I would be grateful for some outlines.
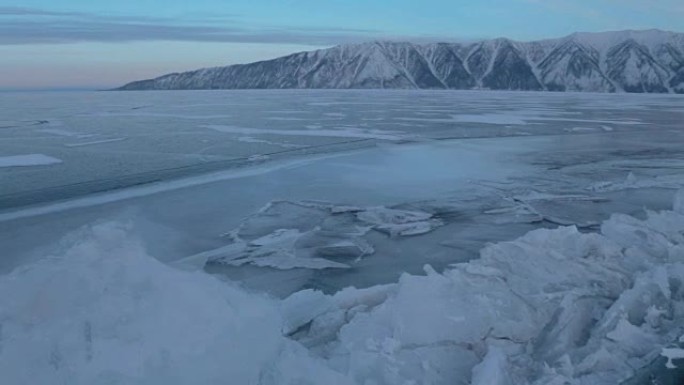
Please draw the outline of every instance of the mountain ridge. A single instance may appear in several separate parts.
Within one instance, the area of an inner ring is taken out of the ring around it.
[[[407,42],[378,41],[341,45],[325,49],[295,53],[275,59],[168,74],[156,78],[131,82],[115,90],[265,89],[304,88],[343,89],[387,88],[410,89],[473,89],[547,91],[660,93],[684,93],[684,34],[658,30],[625,31],[587,33],[579,32],[560,38],[524,42],[501,38],[465,43],[435,43],[419,44]]]

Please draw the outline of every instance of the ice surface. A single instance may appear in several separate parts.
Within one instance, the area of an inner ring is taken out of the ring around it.
[[[59,159],[42,154],[28,154],[24,155],[4,156],[0,157],[0,168],[7,167],[26,167],[35,166],[50,165],[62,163],[63,162]]]
[[[95,206],[141,197],[149,196],[163,192],[186,188],[199,185],[257,175],[267,173],[276,169],[293,167],[311,162],[313,159],[298,159],[276,164],[262,165],[208,174],[182,179],[174,180],[163,183],[153,183],[141,186],[104,193],[91,195],[48,205],[34,206],[19,210],[3,212],[0,213],[0,221],[7,221],[59,212],[81,208]]]
[[[26,95],[30,103],[1,94],[0,140],[10,156],[31,147],[64,161],[57,167],[3,168],[0,177],[0,208],[13,210],[23,204],[45,202],[49,205],[0,212],[1,271],[42,257],[46,248],[59,257],[19,269],[22,279],[1,278],[13,301],[37,310],[49,305],[32,298],[58,298],[59,310],[75,314],[73,326],[65,315],[41,321],[30,332],[13,326],[24,312],[0,304],[0,356],[11,349],[12,374],[25,370],[53,374],[58,381],[76,371],[88,375],[101,369],[86,366],[87,349],[70,349],[92,339],[93,363],[110,350],[99,340],[124,336],[120,351],[138,349],[151,358],[156,346],[197,346],[233,333],[235,324],[248,335],[276,336],[269,346],[284,346],[278,359],[265,353],[260,383],[300,383],[299,374],[333,384],[340,375],[358,384],[445,383],[575,384],[638,383],[639,378],[666,371],[667,355],[681,348],[682,212],[681,193],[673,211],[644,213],[643,207],[661,211],[671,201],[673,189],[684,187],[681,97],[669,96],[410,92],[352,91],[168,93]],[[174,265],[195,273],[178,272],[155,262],[117,264],[111,256],[131,240],[128,234],[114,247],[99,235],[86,237],[103,255],[88,263],[63,250],[77,235],[57,246],[50,246],[72,228],[114,217],[129,220],[148,253],[165,262],[195,255]],[[154,378],[195,370],[226,379],[235,368],[215,357],[244,357],[211,344],[208,355],[181,349],[153,357],[150,371],[129,369],[134,363],[111,360],[117,367],[107,372]],[[249,302],[273,319],[262,332],[234,319],[251,316]],[[95,315],[114,301],[128,318],[120,321],[113,310],[102,311],[129,334],[117,334]],[[226,285],[250,300],[230,300],[233,312],[224,309],[217,297]],[[93,137],[76,146],[78,138],[42,131],[56,129]],[[264,290],[285,300],[270,299],[235,286],[231,280],[252,291]],[[81,290],[102,280],[118,290]],[[197,313],[204,329],[188,320],[182,309]],[[206,271],[220,275],[225,282],[214,281],[199,269],[209,261]],[[209,127],[247,128],[249,133],[216,131]],[[243,338],[234,345],[255,360]],[[102,383],[98,377],[84,377],[83,383]],[[146,271],[143,284],[130,278]],[[453,116],[471,116],[474,122],[458,121]],[[279,120],[294,111],[298,120]],[[172,319],[153,319],[155,310]],[[42,281],[49,294],[36,294]],[[43,342],[30,340],[42,329]],[[49,265],[50,279],[38,274]]]
[[[73,384],[161,383],[220,383],[227,378],[240,383],[425,384],[613,384],[631,380],[663,355],[662,372],[683,355],[677,345],[684,326],[684,215],[674,211],[648,212],[644,220],[618,214],[602,224],[601,233],[581,233],[574,227],[535,230],[516,240],[491,245],[482,250],[480,259],[456,265],[441,274],[426,266],[424,276],[404,275],[396,284],[360,289],[348,288],[330,296],[307,289],[280,301],[245,291],[229,282],[221,282],[201,272],[186,272],[167,267],[148,256],[123,225],[102,224],[73,235],[65,253],[19,269],[0,279],[2,336],[0,354],[0,370],[11,383],[52,383],[63,380]],[[253,246],[275,245],[300,235],[300,229],[275,231],[264,237],[256,236],[260,227],[252,224],[241,229],[253,237]],[[425,215],[403,213],[400,218],[424,219]],[[285,217],[293,213],[280,207],[275,214]],[[336,210],[353,216],[357,209]]]
[[[496,347],[490,347],[482,362],[473,368],[473,373],[471,381],[471,385],[507,385],[511,384],[506,371],[508,371],[506,354],[500,349]]]
[[[47,168],[35,168],[28,174],[25,169],[4,169],[14,183],[0,183],[0,195],[13,194],[13,201],[3,200],[1,208],[60,200],[95,192],[206,173],[246,164],[251,156],[279,153],[281,157],[334,152],[370,147],[378,143],[451,138],[485,138],[546,135],[589,136],[593,143],[618,151],[637,143],[643,148],[662,148],[661,143],[680,143],[681,98],[670,95],[591,95],[518,93],[513,97],[507,92],[474,93],[470,92],[327,90],[261,90],[257,91],[176,92],[136,94],[75,92],[67,94],[42,93],[6,94],[0,97],[2,117],[0,141],[12,151],[2,155],[22,154],[25,148],[41,148],[41,152],[64,161],[58,174]],[[295,111],[298,121],[268,119],[274,116],[288,116]],[[580,133],[565,130],[579,126],[596,130]],[[87,137],[83,142],[99,142],[90,146],[69,146]],[[551,146],[545,154],[569,151]],[[639,137],[631,136],[647,130],[651,135]],[[561,147],[576,142],[559,139]],[[101,142],[105,140],[125,137],[125,141]],[[614,131],[608,133],[601,128],[607,125]],[[213,125],[221,130],[206,129]],[[619,138],[632,139],[619,143]],[[613,139],[609,147],[604,141]]]

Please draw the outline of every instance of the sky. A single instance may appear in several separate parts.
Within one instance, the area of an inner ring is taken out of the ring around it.
[[[269,59],[295,52],[323,48],[344,43],[378,40],[433,41],[465,41],[498,37],[506,37],[523,41],[559,37],[578,31],[587,32],[633,29],[657,29],[684,32],[684,0],[320,0],[0,0],[0,90],[25,89],[94,89],[114,87],[132,80],[154,77],[171,72]]]

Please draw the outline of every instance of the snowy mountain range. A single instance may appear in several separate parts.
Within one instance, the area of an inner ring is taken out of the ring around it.
[[[576,33],[562,38],[530,42],[519,42],[503,38],[464,44],[453,43],[416,44],[401,42],[377,42],[336,46],[328,49],[297,53],[276,59],[248,64],[202,69],[189,72],[168,74],[155,79],[138,81],[127,84],[117,90],[250,89],[319,88],[476,89],[509,90],[662,93],[684,93],[684,34],[657,30],[593,33]]]

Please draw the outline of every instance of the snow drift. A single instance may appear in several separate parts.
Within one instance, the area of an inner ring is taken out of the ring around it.
[[[202,273],[176,270],[151,259],[120,225],[98,225],[77,236],[63,256],[50,258],[0,278],[0,373],[8,384],[170,384],[179,383],[302,384],[606,384],[629,383],[645,372],[663,373],[680,363],[679,337],[684,333],[684,190],[677,194],[673,211],[647,212],[643,219],[616,214],[602,225],[600,233],[583,233],[572,227],[534,231],[514,241],[488,245],[478,260],[456,265],[441,274],[426,266],[426,276],[403,275],[398,283],[363,289],[348,288],[330,296],[307,289],[280,301],[250,292]]]

